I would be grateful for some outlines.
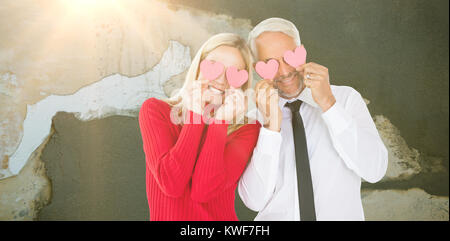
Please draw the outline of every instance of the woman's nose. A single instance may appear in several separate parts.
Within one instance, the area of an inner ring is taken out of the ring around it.
[[[214,81],[221,85],[226,84],[226,82],[225,73],[224,73],[215,80]]]
[[[210,86],[211,85],[216,88],[221,90],[225,90],[227,87],[227,81],[225,77],[225,75],[223,75],[221,76],[215,80],[213,80],[210,82]]]
[[[212,81],[211,80],[211,84],[215,87],[222,89],[224,89],[226,87],[227,83],[228,83],[226,77],[225,79],[225,74],[223,74],[216,79]]]

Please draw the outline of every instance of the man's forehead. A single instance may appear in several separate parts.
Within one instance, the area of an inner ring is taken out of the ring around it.
[[[258,50],[259,59],[274,58],[281,58],[286,50],[291,50],[296,47],[296,43],[294,39],[290,36],[284,33],[280,32],[274,32],[268,31],[260,34],[256,39],[255,43]]]
[[[285,44],[289,44],[296,45],[294,38],[285,33],[276,31],[266,31],[262,33],[256,38],[256,43],[259,44],[257,43],[263,44],[261,43],[267,44],[267,42],[282,42]]]

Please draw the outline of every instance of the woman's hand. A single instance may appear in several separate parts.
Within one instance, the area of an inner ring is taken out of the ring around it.
[[[183,106],[187,109],[191,111],[200,115],[204,114],[203,113],[203,106],[202,95],[204,87],[205,81],[203,80],[194,80],[190,86],[184,91],[186,92],[183,96]]]
[[[232,122],[237,116],[236,121],[244,114],[247,109],[247,98],[241,89],[236,89],[232,88],[226,91],[226,96],[223,105],[220,106],[216,113],[214,118],[218,120]]]

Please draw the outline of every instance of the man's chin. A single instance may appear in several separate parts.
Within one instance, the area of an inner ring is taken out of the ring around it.
[[[288,98],[294,98],[298,96],[301,92],[301,90],[298,86],[297,88],[291,88],[287,91],[283,91],[283,89],[281,88],[279,88],[279,93],[280,97],[286,98],[290,99]]]

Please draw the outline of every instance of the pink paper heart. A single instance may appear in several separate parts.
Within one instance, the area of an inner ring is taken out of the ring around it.
[[[208,80],[214,80],[218,78],[223,72],[224,68],[223,64],[219,62],[214,62],[204,59],[200,64],[200,69],[202,76]]]
[[[294,52],[292,51],[286,51],[284,55],[284,60],[290,65],[295,68],[305,63],[306,61],[306,57],[307,53],[306,50],[302,44],[301,46],[297,47]]]
[[[255,67],[256,72],[264,79],[273,79],[278,71],[279,64],[276,60],[272,59],[271,59],[266,63],[262,61],[258,61]]]
[[[235,87],[233,88],[238,88],[240,87],[247,82],[248,78],[248,73],[246,70],[242,70],[238,71],[238,70],[236,67],[232,66],[230,67],[228,67],[226,71],[226,77],[230,86]]]

